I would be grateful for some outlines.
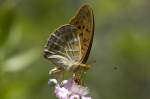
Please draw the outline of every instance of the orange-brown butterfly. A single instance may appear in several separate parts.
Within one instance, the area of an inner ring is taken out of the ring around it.
[[[56,65],[56,66],[54,69],[50,70],[50,74],[55,74],[60,72],[67,71],[72,72],[76,74],[78,72],[82,69],[87,69],[91,66],[86,64],[85,64],[88,58],[91,48],[93,39],[94,31],[94,17],[92,8],[88,5],[83,5],[78,11],[76,15],[70,20],[69,24],[64,25],[58,28],[55,32],[51,33],[50,37],[44,49],[44,57],[50,60],[52,60],[50,61]]]

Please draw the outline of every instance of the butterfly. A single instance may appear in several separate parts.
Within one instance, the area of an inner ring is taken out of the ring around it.
[[[90,68],[91,66],[86,64],[86,62],[90,53],[91,48],[93,40],[94,32],[94,16],[92,8],[88,5],[87,4],[82,6],[81,7],[77,12],[77,13],[69,22],[69,24],[66,24],[62,26],[57,29],[52,33],[51,34],[45,46],[44,51],[44,57],[49,60],[57,66],[54,69],[50,70],[50,74],[56,74],[60,72],[68,71],[74,73],[74,74],[78,74],[81,70],[86,70]]]

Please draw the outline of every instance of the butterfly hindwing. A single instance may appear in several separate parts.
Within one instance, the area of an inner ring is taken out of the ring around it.
[[[44,50],[44,54],[45,58],[49,59],[55,64],[59,67],[63,68],[61,69],[66,69],[73,64],[80,61],[78,60],[81,60],[81,51],[79,35],[81,31],[77,28],[75,26],[71,25],[67,24],[69,25],[65,25],[57,29],[55,32],[51,33],[50,38],[49,38]]]

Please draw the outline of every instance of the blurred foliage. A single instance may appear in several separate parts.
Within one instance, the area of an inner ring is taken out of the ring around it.
[[[150,99],[150,60],[149,62],[150,56],[150,1],[148,0],[0,0],[0,99],[55,99],[53,92],[53,88],[49,87],[47,83],[48,79],[49,79],[48,70],[55,66],[43,58],[42,54],[44,45],[50,33],[54,30],[59,26],[68,22],[70,18],[74,15],[76,11],[81,5],[85,3],[89,3],[92,7],[94,11],[96,27],[95,28],[95,35],[94,39],[93,46],[90,57],[88,63],[94,65],[87,73],[86,79],[86,83],[91,90],[91,94],[94,99]],[[96,60],[96,64],[92,62]]]

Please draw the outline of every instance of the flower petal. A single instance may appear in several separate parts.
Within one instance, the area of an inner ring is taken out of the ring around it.
[[[82,97],[82,99],[93,99],[90,97]]]
[[[58,97],[60,99],[68,99],[68,98],[70,94],[70,92],[66,89],[63,87],[56,86],[55,89],[55,93],[56,97]]]
[[[80,96],[78,95],[71,95],[69,99],[80,99]]]
[[[70,90],[74,82],[73,79],[72,79],[65,81],[67,83],[64,84],[64,88],[68,89],[69,90]]]

